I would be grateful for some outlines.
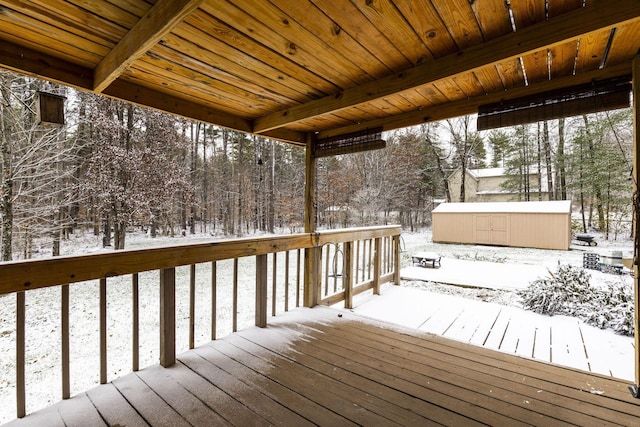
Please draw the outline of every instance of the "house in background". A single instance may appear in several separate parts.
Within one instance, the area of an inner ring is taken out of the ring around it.
[[[501,202],[522,201],[526,200],[523,192],[516,188],[510,190],[506,184],[510,176],[507,173],[505,168],[487,168],[483,169],[467,169],[465,176],[465,202]],[[529,180],[529,200],[534,201],[540,200],[545,201],[550,200],[546,177],[544,174],[539,178],[540,173],[536,170],[532,169],[528,176]],[[448,178],[448,184],[451,196],[451,202],[460,202],[460,191],[462,171],[459,167]],[[539,187],[539,181],[541,184],[541,190]]]

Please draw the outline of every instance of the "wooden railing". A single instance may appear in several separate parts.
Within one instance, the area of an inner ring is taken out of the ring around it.
[[[110,286],[122,286],[122,281],[130,276],[132,372],[140,369],[140,282],[143,275],[148,280],[148,271],[159,271],[159,361],[162,366],[170,366],[176,362],[176,294],[177,278],[188,277],[188,288],[180,284],[186,291],[180,291],[177,296],[188,298],[188,348],[194,348],[196,339],[196,284],[203,274],[210,274],[210,339],[215,341],[219,328],[218,293],[223,285],[231,285],[231,331],[238,331],[239,297],[239,281],[248,274],[247,257],[255,257],[255,326],[266,327],[269,310],[273,317],[278,313],[278,301],[282,300],[281,310],[288,311],[291,304],[299,306],[304,295],[316,295],[318,303],[330,305],[344,301],[345,307],[353,307],[353,296],[370,289],[378,294],[382,283],[392,281],[399,284],[399,225],[327,231],[281,236],[227,240],[208,243],[35,260],[0,264],[0,295],[16,294],[16,314],[15,333],[16,349],[15,378],[17,418],[26,416],[25,345],[25,295],[42,288],[60,288],[60,330],[61,398],[67,400],[71,395],[70,348],[70,287],[82,287],[99,281],[99,309],[98,321],[99,339],[99,382],[106,383],[109,379],[107,368],[107,291]],[[217,268],[223,262],[232,264],[232,273],[224,274]],[[318,262],[308,264],[311,271],[305,272],[305,259],[309,259],[311,252]],[[188,274],[176,274],[178,268],[188,268]],[[271,258],[271,276],[269,280],[269,258]],[[303,260],[302,251],[307,251]]]

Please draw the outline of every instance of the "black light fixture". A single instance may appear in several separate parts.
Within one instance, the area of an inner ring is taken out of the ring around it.
[[[604,80],[554,91],[547,92],[533,96],[507,100],[501,102],[483,105],[478,108],[478,117],[477,124],[478,130],[483,130],[553,119],[629,107],[631,86],[630,75],[626,77]]]

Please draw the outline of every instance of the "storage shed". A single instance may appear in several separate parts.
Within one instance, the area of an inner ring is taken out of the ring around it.
[[[491,245],[568,250],[571,240],[571,201],[541,201],[531,202],[443,203],[432,211],[432,242],[445,243],[486,244]]]

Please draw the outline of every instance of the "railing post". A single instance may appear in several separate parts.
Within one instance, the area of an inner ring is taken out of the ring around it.
[[[343,276],[343,284],[345,296],[345,308],[349,309],[353,308],[353,284],[354,280],[353,269],[353,242],[349,241],[344,243],[344,253]]]
[[[175,364],[175,271],[175,267],[160,270],[160,364],[164,367],[168,367]]]
[[[394,263],[394,271],[393,280],[395,285],[400,285],[400,235],[393,235],[393,249],[392,251]]]
[[[373,270],[374,268],[373,277],[373,292],[376,296],[380,294],[380,285],[381,265],[382,237],[376,237],[374,243],[374,253]]]
[[[255,320],[255,325],[263,328],[267,326],[267,295],[268,291],[267,274],[267,254],[256,255],[256,297]]]
[[[319,278],[320,274],[320,264],[321,248],[317,247],[313,247],[304,250],[304,307],[313,307],[319,303],[322,290],[321,287],[321,282]]]

